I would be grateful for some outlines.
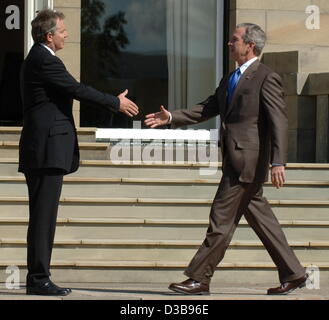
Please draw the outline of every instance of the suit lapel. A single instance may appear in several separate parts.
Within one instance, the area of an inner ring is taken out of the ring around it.
[[[250,81],[253,77],[259,66],[260,62],[261,61],[257,60],[249,66],[243,74],[240,79],[236,87],[230,104],[227,105],[226,111],[225,118],[227,118],[229,114],[232,110],[239,92],[243,88],[247,81]]]

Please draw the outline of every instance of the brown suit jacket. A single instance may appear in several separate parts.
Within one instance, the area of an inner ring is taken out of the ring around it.
[[[268,180],[269,164],[272,163],[285,165],[287,160],[288,128],[287,110],[284,100],[284,95],[280,76],[263,64],[256,60],[242,75],[236,88],[230,104],[227,103],[227,88],[230,75],[224,77],[213,95],[203,102],[190,109],[176,110],[172,112],[172,128],[199,123],[220,114],[221,122],[220,138],[222,155],[224,161],[223,170],[224,174],[239,176],[239,181],[247,183],[258,182],[264,182]]]

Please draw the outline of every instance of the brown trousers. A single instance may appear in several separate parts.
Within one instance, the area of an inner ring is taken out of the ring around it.
[[[190,278],[209,285],[216,267],[223,258],[242,215],[244,215],[248,223],[256,233],[262,242],[278,269],[280,282],[292,281],[301,277],[305,274],[305,270],[301,265],[289,245],[278,221],[271,209],[267,200],[263,195],[262,183],[253,183],[249,184],[239,182],[237,178],[225,175],[225,172],[222,178],[211,208],[209,225],[205,240],[193,258],[184,274]]]

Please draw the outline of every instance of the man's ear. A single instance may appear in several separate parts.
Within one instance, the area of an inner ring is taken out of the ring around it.
[[[250,42],[249,44],[252,51],[254,52],[254,51],[256,44],[255,42]]]
[[[47,43],[52,43],[53,36],[51,32],[48,32],[46,36],[46,39]]]

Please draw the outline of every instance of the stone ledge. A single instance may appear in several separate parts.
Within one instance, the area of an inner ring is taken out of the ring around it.
[[[325,72],[327,73],[319,73],[309,74],[308,78],[302,91],[301,94],[306,95],[329,95],[329,86],[328,88],[329,80],[329,72]]]

